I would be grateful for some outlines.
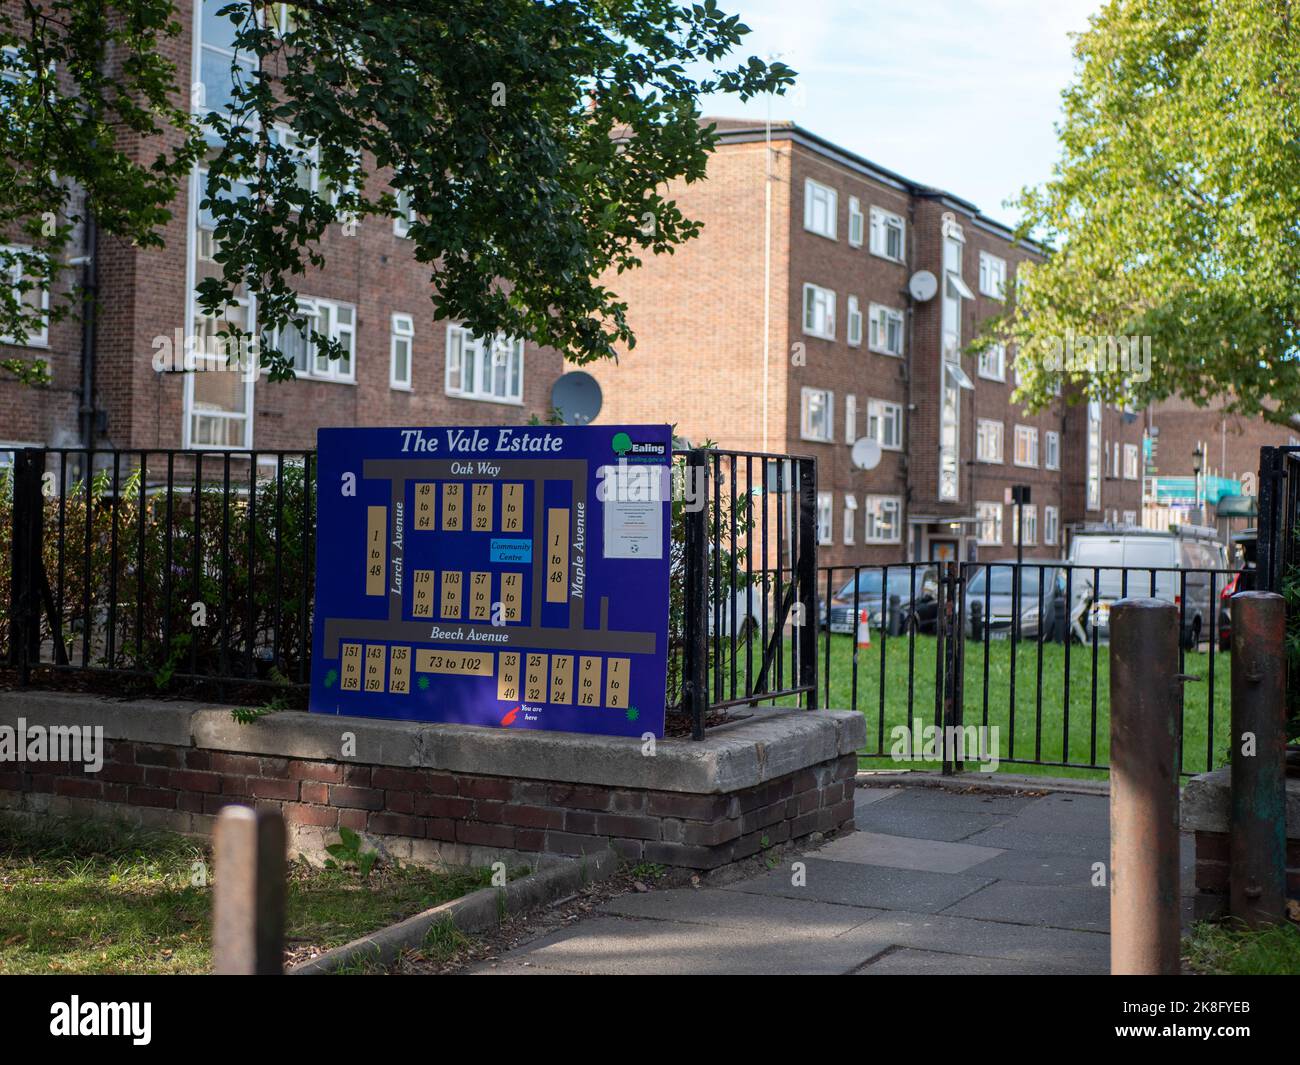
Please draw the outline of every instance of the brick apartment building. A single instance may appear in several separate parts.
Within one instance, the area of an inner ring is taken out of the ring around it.
[[[196,282],[219,269],[213,261],[212,219],[198,208],[204,175],[200,167],[177,195],[161,249],[140,249],[111,238],[100,238],[95,249],[101,310],[95,320],[89,390],[83,388],[83,333],[79,320],[55,322],[23,348],[0,341],[2,356],[38,355],[48,361],[53,380],[49,387],[31,388],[0,379],[0,450],[20,445],[83,446],[88,420],[96,447],[310,449],[319,426],[376,424],[517,424],[549,412],[551,386],[564,367],[559,352],[516,341],[497,354],[457,325],[433,321],[428,268],[415,262],[402,220],[364,219],[350,231],[332,225],[322,244],[328,268],[302,278],[300,296],[319,326],[351,350],[352,359],[318,364],[299,335],[282,340],[282,350],[298,352],[298,380],[275,382],[235,372],[158,372],[154,355],[188,334],[196,337],[199,366],[205,371],[223,361],[200,353],[214,350],[218,323],[200,317],[192,296]],[[218,103],[228,98],[231,22],[215,16],[227,0],[182,1],[178,6],[183,33],[162,43],[184,80],[203,86],[197,99]],[[242,300],[228,312],[243,323],[255,324],[255,310]],[[303,180],[318,183],[307,156]]]
[[[741,120],[715,119],[721,138],[705,181],[671,190],[685,213],[705,223],[701,238],[639,270],[608,281],[627,302],[638,345],[626,359],[589,368],[605,388],[604,420],[637,421],[670,412],[680,436],[739,449],[814,455],[818,459],[821,560],[829,564],[937,558],[999,558],[1014,553],[1014,509],[1006,503],[1012,484],[1030,485],[1032,502],[1025,509],[1025,554],[1031,558],[1060,555],[1068,526],[1085,521],[1140,519],[1142,422],[1137,415],[1089,403],[1030,415],[1011,402],[1015,370],[1008,352],[994,351],[975,361],[960,354],[983,320],[1002,311],[1019,264],[1042,254],[962,199],[906,179],[788,122],[766,127]],[[856,468],[850,458],[853,441],[866,435],[880,444],[881,461],[869,471]],[[910,291],[909,280],[925,272],[931,290]]]

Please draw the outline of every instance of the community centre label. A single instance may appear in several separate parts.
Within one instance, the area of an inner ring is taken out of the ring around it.
[[[663,734],[669,601],[671,429],[667,426],[494,426],[326,429],[318,431],[316,589],[310,708],[313,712],[633,736]]]

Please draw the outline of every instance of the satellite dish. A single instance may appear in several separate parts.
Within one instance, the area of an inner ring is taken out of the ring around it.
[[[586,425],[595,420],[602,407],[602,393],[598,382],[590,375],[581,371],[571,371],[556,379],[551,391],[551,408],[558,411],[564,425]]]
[[[909,294],[916,302],[927,302],[937,294],[938,284],[936,276],[928,270],[920,270],[913,274],[908,283]]]
[[[851,459],[855,467],[864,470],[872,470],[879,465],[882,455],[881,445],[875,439],[868,437],[861,437],[853,445],[851,451]]]

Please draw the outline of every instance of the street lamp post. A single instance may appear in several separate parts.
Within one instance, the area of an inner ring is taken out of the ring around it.
[[[1204,503],[1201,493],[1201,482],[1204,460],[1204,450],[1198,442],[1193,452],[1194,490],[1198,516],[1198,524],[1205,524],[1205,510]]]

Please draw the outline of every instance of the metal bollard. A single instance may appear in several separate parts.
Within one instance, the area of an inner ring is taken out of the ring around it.
[[[1286,892],[1285,756],[1286,736],[1285,678],[1285,602],[1282,596],[1271,592],[1241,592],[1231,598],[1231,796],[1229,832],[1229,914],[1256,929],[1283,921]]]
[[[1179,737],[1178,614],[1173,603],[1136,597],[1115,602],[1110,614],[1110,692],[1111,974],[1116,975],[1162,975],[1180,972],[1179,819],[1178,770]]]
[[[213,972],[220,975],[278,975],[282,973],[285,912],[285,827],[279,812],[229,805],[220,811],[214,835]]]

